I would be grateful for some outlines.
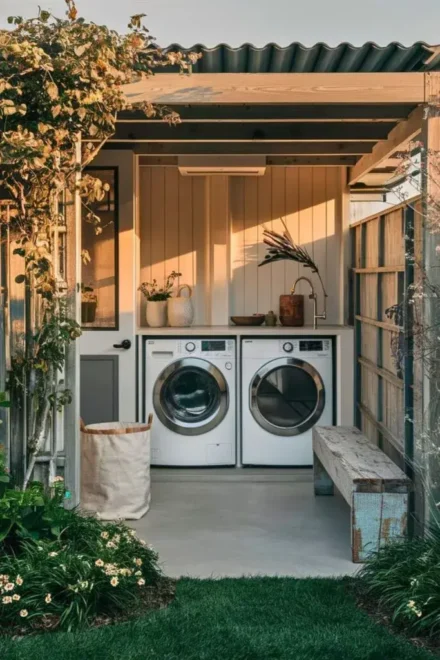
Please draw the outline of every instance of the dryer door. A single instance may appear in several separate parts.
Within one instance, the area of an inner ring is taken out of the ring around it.
[[[153,394],[153,404],[157,416],[166,427],[181,435],[199,435],[214,429],[224,418],[229,408],[229,395],[227,383],[222,373],[216,366],[205,360],[196,358],[183,358],[167,366],[160,374],[155,384]]]
[[[250,386],[250,408],[253,416],[260,426],[274,435],[287,436],[293,436],[303,433],[309,429],[319,420],[325,405],[325,389],[321,376],[312,365],[299,359],[282,357],[266,363],[255,375]]]

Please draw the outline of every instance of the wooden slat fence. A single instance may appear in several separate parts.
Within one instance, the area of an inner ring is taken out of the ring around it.
[[[411,427],[408,423],[409,409],[412,405],[413,366],[408,351],[411,331],[405,298],[414,276],[414,238],[417,234],[417,226],[420,222],[420,198],[414,198],[405,203],[359,221],[351,226],[352,265],[351,298],[352,321],[355,327],[356,349],[356,425],[397,463],[403,467],[412,442]]]

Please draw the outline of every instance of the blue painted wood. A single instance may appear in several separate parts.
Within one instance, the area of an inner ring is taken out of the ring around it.
[[[318,457],[314,453],[314,461],[313,465],[314,473],[314,491],[316,496],[334,496],[334,485],[332,480],[325,469]]]
[[[352,501],[352,562],[364,562],[370,554],[376,552],[388,543],[401,540],[406,536],[408,499],[407,493],[367,493],[353,492]]]

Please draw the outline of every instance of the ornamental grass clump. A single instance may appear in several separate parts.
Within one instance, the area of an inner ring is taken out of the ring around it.
[[[440,528],[435,528],[424,538],[417,538],[406,542],[391,544],[385,547],[364,566],[360,573],[361,584],[367,597],[379,603],[386,613],[390,613],[392,623],[409,631],[412,636],[416,635],[438,637],[440,632]]]
[[[13,634],[48,629],[73,631],[128,615],[145,609],[144,601],[147,589],[158,585],[162,576],[158,564],[158,557],[153,548],[137,538],[136,532],[120,522],[104,523],[91,516],[64,509],[58,504],[63,481],[58,478],[51,490],[53,495],[40,491],[38,503],[29,502],[21,509],[17,508],[8,527],[9,531],[0,542],[0,632]],[[0,510],[3,501],[16,491],[7,491],[0,500]],[[32,526],[28,520],[33,515]]]

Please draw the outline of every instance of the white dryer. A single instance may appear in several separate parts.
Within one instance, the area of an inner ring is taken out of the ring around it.
[[[242,465],[303,466],[313,464],[312,439],[312,427],[316,424],[333,425],[333,373],[332,340],[328,338],[310,337],[300,338],[252,338],[242,340]]]
[[[202,339],[189,337],[185,339],[165,338],[146,340],[146,361],[145,384],[147,412],[153,409],[154,419],[151,434],[151,462],[156,465],[179,466],[236,465],[236,348],[234,339]]]

